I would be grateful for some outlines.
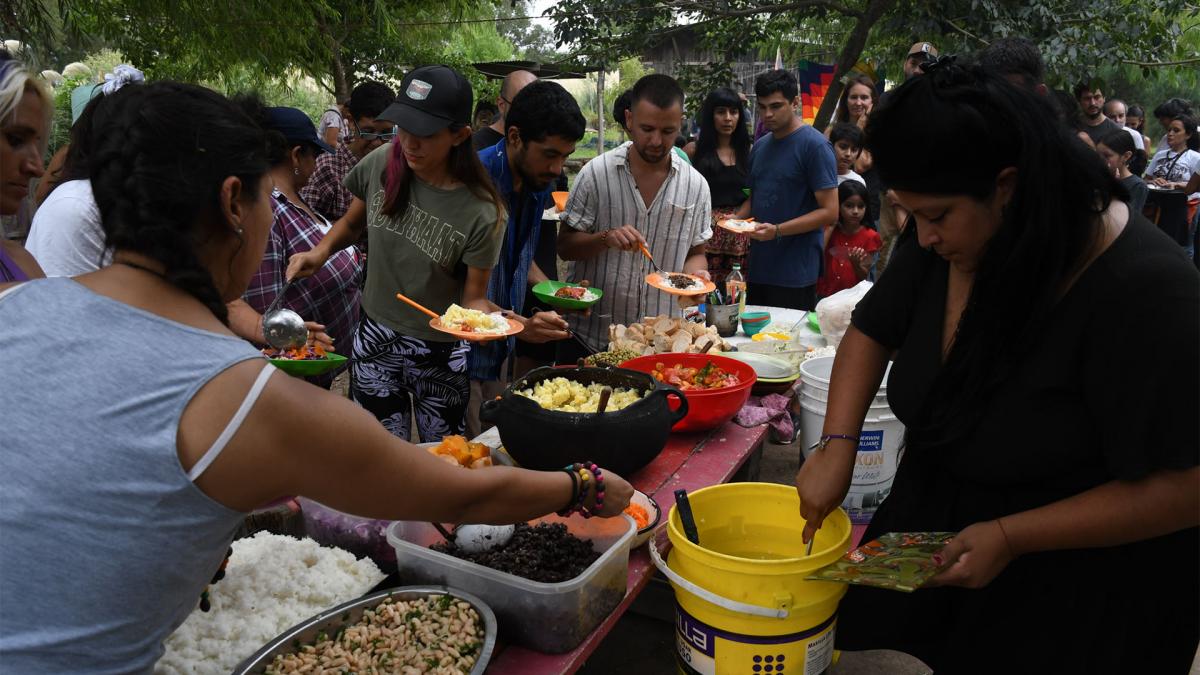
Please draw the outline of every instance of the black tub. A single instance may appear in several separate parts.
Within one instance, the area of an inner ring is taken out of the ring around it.
[[[533,370],[511,385],[500,398],[484,402],[479,413],[482,421],[496,425],[506,451],[524,468],[545,470],[561,468],[570,463],[590,460],[623,476],[631,474],[652,461],[664,448],[672,426],[687,414],[688,404],[685,395],[676,388],[660,383],[648,374],[620,368],[546,368]],[[644,398],[621,410],[601,413],[573,413],[548,410],[515,392],[557,376],[586,385],[594,383],[649,392]],[[681,401],[678,410],[671,411],[667,401],[673,395]]]

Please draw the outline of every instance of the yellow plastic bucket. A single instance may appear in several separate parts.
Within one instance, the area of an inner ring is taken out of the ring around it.
[[[688,495],[696,522],[701,546],[691,543],[684,534],[677,509],[672,507],[667,526],[672,549],[665,563],[651,540],[651,557],[674,587],[677,607],[676,638],[679,672],[688,675],[810,675],[824,672],[834,660],[833,644],[837,606],[847,587],[842,583],[807,581],[803,577],[841,557],[849,547],[852,523],[841,508],[829,516],[818,532],[811,556],[806,557],[801,535],[805,523],[799,514],[799,498],[793,486],[763,483],[731,483],[701,489]]]

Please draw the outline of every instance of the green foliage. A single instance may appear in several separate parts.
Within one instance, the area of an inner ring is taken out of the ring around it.
[[[117,48],[152,79],[170,78],[193,82],[232,78],[259,87],[290,78],[296,73],[308,76],[330,93],[345,94],[361,79],[379,79],[398,83],[407,67],[447,61],[460,64],[482,57],[512,58],[512,44],[497,34],[494,23],[455,24],[463,19],[494,18],[494,0],[445,0],[436,4],[419,0],[298,0],[282,5],[270,0],[245,0],[218,4],[197,0],[12,0],[17,16],[33,18],[17,22],[12,30],[42,53],[50,53],[52,46],[86,35]]]
[[[708,93],[720,87],[730,87],[735,79],[729,62],[721,62],[698,65],[684,65],[678,68],[675,76],[685,93],[685,114],[689,116],[697,115]]]

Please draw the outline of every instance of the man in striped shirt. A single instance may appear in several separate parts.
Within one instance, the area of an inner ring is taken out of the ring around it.
[[[674,297],[646,284],[643,278],[653,270],[649,261],[638,251],[643,243],[663,270],[709,278],[703,244],[712,237],[710,191],[705,179],[671,150],[681,124],[684,94],[678,84],[670,77],[656,73],[642,78],[632,87],[632,104],[625,121],[631,141],[588,162],[577,178],[562,219],[558,241],[558,255],[568,262],[567,280],[575,284],[587,279],[605,294],[588,316],[572,316],[570,322],[575,333],[598,352],[607,349],[609,324],[629,324],[647,316],[670,315],[679,310]],[[558,362],[571,362],[583,352],[573,341],[559,342]]]

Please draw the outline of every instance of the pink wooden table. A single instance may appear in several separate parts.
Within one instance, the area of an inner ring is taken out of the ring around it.
[[[628,478],[637,489],[653,497],[661,507],[664,519],[674,503],[674,491],[680,489],[691,491],[729,481],[763,443],[768,429],[766,425],[746,429],[731,422],[711,432],[690,434],[672,434],[664,451],[650,464]],[[581,667],[649,582],[655,569],[644,546],[630,552],[627,591],[622,603],[576,649],[568,653],[552,655],[532,651],[518,646],[498,647],[487,669],[488,675],[533,675],[574,673]]]

